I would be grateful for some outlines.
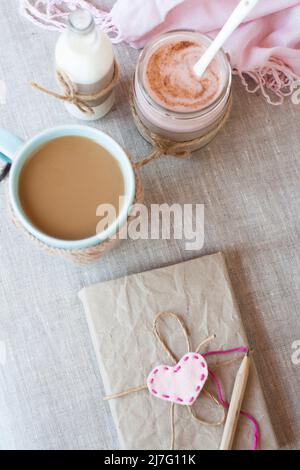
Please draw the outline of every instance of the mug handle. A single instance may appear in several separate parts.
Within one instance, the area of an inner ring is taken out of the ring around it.
[[[0,181],[2,181],[9,172],[12,164],[13,158],[16,153],[18,149],[23,143],[21,139],[10,132],[4,129],[0,129],[0,158],[5,164],[4,168],[0,172]]]

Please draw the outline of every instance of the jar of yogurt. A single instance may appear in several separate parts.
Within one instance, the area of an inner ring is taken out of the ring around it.
[[[217,133],[230,111],[232,78],[230,64],[224,52],[220,51],[199,80],[192,69],[211,42],[210,38],[195,31],[179,30],[159,35],[146,46],[140,56],[133,81],[133,100],[137,115],[145,128],[150,132],[173,142],[192,142],[191,150],[195,150],[207,144]],[[143,136],[150,141],[147,133],[142,132]]]

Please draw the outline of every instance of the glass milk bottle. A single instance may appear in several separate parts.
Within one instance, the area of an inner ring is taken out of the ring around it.
[[[114,72],[114,57],[112,45],[107,35],[97,29],[92,15],[89,11],[82,9],[78,9],[69,15],[67,30],[62,33],[58,40],[55,51],[56,69],[64,73],[71,79],[75,86],[78,93],[89,95],[94,95],[109,85],[113,78]],[[105,96],[97,100],[88,102],[94,112],[93,114],[83,112],[74,104],[68,102],[64,103],[68,111],[77,118],[85,120],[96,120],[106,115],[111,109],[114,103],[115,96],[113,90]]]
[[[212,40],[208,37],[195,31],[178,30],[156,36],[144,49],[139,58],[133,82],[133,100],[138,117],[146,129],[162,138],[175,142],[186,142],[195,141],[188,146],[192,150],[199,149],[213,139],[228,116],[231,105],[231,90],[232,80],[230,64],[225,54],[222,50],[216,55],[211,71],[207,71],[203,79],[199,79],[193,75],[192,66],[210,44]],[[149,80],[150,66],[152,62],[152,84]],[[148,140],[148,136],[139,129],[143,136]]]

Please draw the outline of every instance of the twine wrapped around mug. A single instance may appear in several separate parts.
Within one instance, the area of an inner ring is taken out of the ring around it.
[[[42,86],[35,82],[31,82],[31,86],[36,89],[53,97],[61,101],[68,102],[74,104],[81,112],[92,115],[94,112],[93,107],[89,103],[105,97],[107,95],[115,88],[119,81],[120,75],[119,67],[117,62],[115,59],[114,66],[114,72],[113,77],[111,81],[106,87],[102,88],[99,92],[92,94],[83,94],[77,92],[77,85],[73,83],[66,73],[58,70],[56,72],[56,78],[58,83],[64,92],[64,94],[57,93]]]
[[[211,141],[224,126],[230,115],[232,107],[232,94],[229,98],[226,111],[222,118],[214,128],[202,136],[189,141],[178,142],[167,139],[151,131],[144,125],[139,116],[136,109],[133,98],[131,93],[130,98],[130,102],[131,112],[136,126],[141,135],[153,146],[153,151],[145,158],[137,163],[137,167],[140,168],[151,162],[166,156],[174,156],[178,158],[186,159],[191,157],[193,152],[194,151],[203,147]]]
[[[124,224],[114,236],[96,245],[83,249],[70,249],[56,248],[48,245],[38,239],[27,230],[15,216],[9,200],[8,201],[8,208],[11,215],[11,218],[16,227],[22,231],[27,236],[38,246],[45,251],[49,253],[63,256],[66,258],[70,259],[77,264],[82,265],[88,264],[93,262],[100,258],[119,243],[120,235],[130,224],[136,217],[133,211],[135,204],[141,203],[143,196],[143,188],[140,173],[138,167],[137,169],[129,155],[127,155],[132,164],[135,176],[135,187],[136,187],[134,203],[128,215],[126,223]],[[8,200],[8,189],[6,192]]]
[[[165,339],[159,331],[158,324],[162,317],[170,317],[176,320],[183,334],[188,352],[198,353],[203,346],[215,339],[215,335],[208,337],[199,344],[194,351],[191,347],[190,338],[184,321],[179,315],[173,312],[160,312],[155,316],[153,326],[153,332],[157,340],[167,355],[171,362],[175,365],[178,363],[178,359],[169,347]],[[212,371],[208,369],[209,375],[217,389],[218,398],[207,390],[201,390],[220,408],[222,408],[222,416],[218,421],[214,422],[207,421],[199,417],[195,412],[192,405],[186,405],[191,418],[195,420],[202,425],[207,426],[220,426],[224,423],[226,415],[225,411],[230,405],[224,400],[220,383]],[[259,443],[260,433],[258,424],[254,417],[245,411],[241,411],[240,415],[245,417],[253,424],[253,440],[252,449],[257,450]],[[127,390],[104,397],[103,400],[107,401],[128,396],[135,393],[148,390],[148,385],[141,385]],[[171,436],[170,449],[174,451],[175,445],[175,403],[171,401],[170,412],[170,422]],[[203,358],[213,355],[228,354],[237,352],[248,353],[252,351],[245,347],[233,348],[235,349],[211,351],[202,354]],[[214,366],[218,367],[228,365],[236,362],[240,360],[238,357],[222,363],[210,364],[210,367]]]

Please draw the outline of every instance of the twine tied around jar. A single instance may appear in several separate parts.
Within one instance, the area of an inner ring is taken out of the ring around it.
[[[176,321],[180,329],[183,334],[186,346],[187,352],[199,353],[200,349],[216,338],[215,334],[201,341],[195,350],[191,348],[190,336],[184,320],[177,314],[173,312],[160,312],[155,316],[153,324],[153,332],[156,339],[174,366],[178,363],[178,359],[171,349],[168,345],[166,340],[159,331],[158,325],[163,317],[171,317]],[[224,423],[226,415],[225,410],[230,406],[224,399],[222,389],[219,381],[210,368],[228,365],[240,361],[240,357],[236,357],[228,361],[211,364],[208,370],[210,378],[216,387],[218,398],[208,390],[202,389],[202,392],[210,398],[218,407],[222,409],[222,415],[219,420],[214,422],[203,419],[198,416],[193,408],[193,405],[186,405],[191,418],[200,424],[205,426],[216,427],[220,426]],[[149,390],[147,385],[141,385],[121,392],[110,395],[104,397],[103,400],[107,401],[125,397],[140,392]],[[253,438],[252,449],[257,450],[259,443],[260,433],[258,424],[254,417],[245,411],[240,411],[240,415],[246,417],[251,423],[253,427]],[[225,355],[239,352],[244,354],[252,352],[246,347],[240,347],[226,350],[209,351],[201,354],[203,358],[213,355]],[[171,401],[170,408],[170,427],[171,431],[170,450],[174,450],[175,446],[175,403]]]
[[[178,158],[185,159],[190,158],[195,148],[201,148],[208,144],[217,134],[223,127],[228,119],[232,108],[232,95],[230,95],[226,111],[222,118],[217,125],[217,126],[202,136],[192,140],[180,142],[167,139],[149,130],[140,119],[132,95],[130,97],[130,106],[132,115],[136,126],[141,135],[153,146],[153,151],[144,159],[136,163],[137,168],[141,168],[151,162],[167,156],[174,156]]]
[[[92,94],[86,94],[78,93],[76,84],[74,84],[68,75],[62,71],[56,70],[56,78],[58,83],[64,92],[63,94],[58,93],[54,91],[48,89],[42,86],[35,82],[31,82],[31,86],[36,89],[53,97],[61,101],[70,103],[75,105],[81,112],[92,115],[94,112],[93,107],[88,103],[102,98],[109,94],[116,86],[118,84],[120,76],[120,72],[118,64],[115,59],[114,66],[114,72],[113,77],[111,81],[106,87],[102,88],[99,92]]]

